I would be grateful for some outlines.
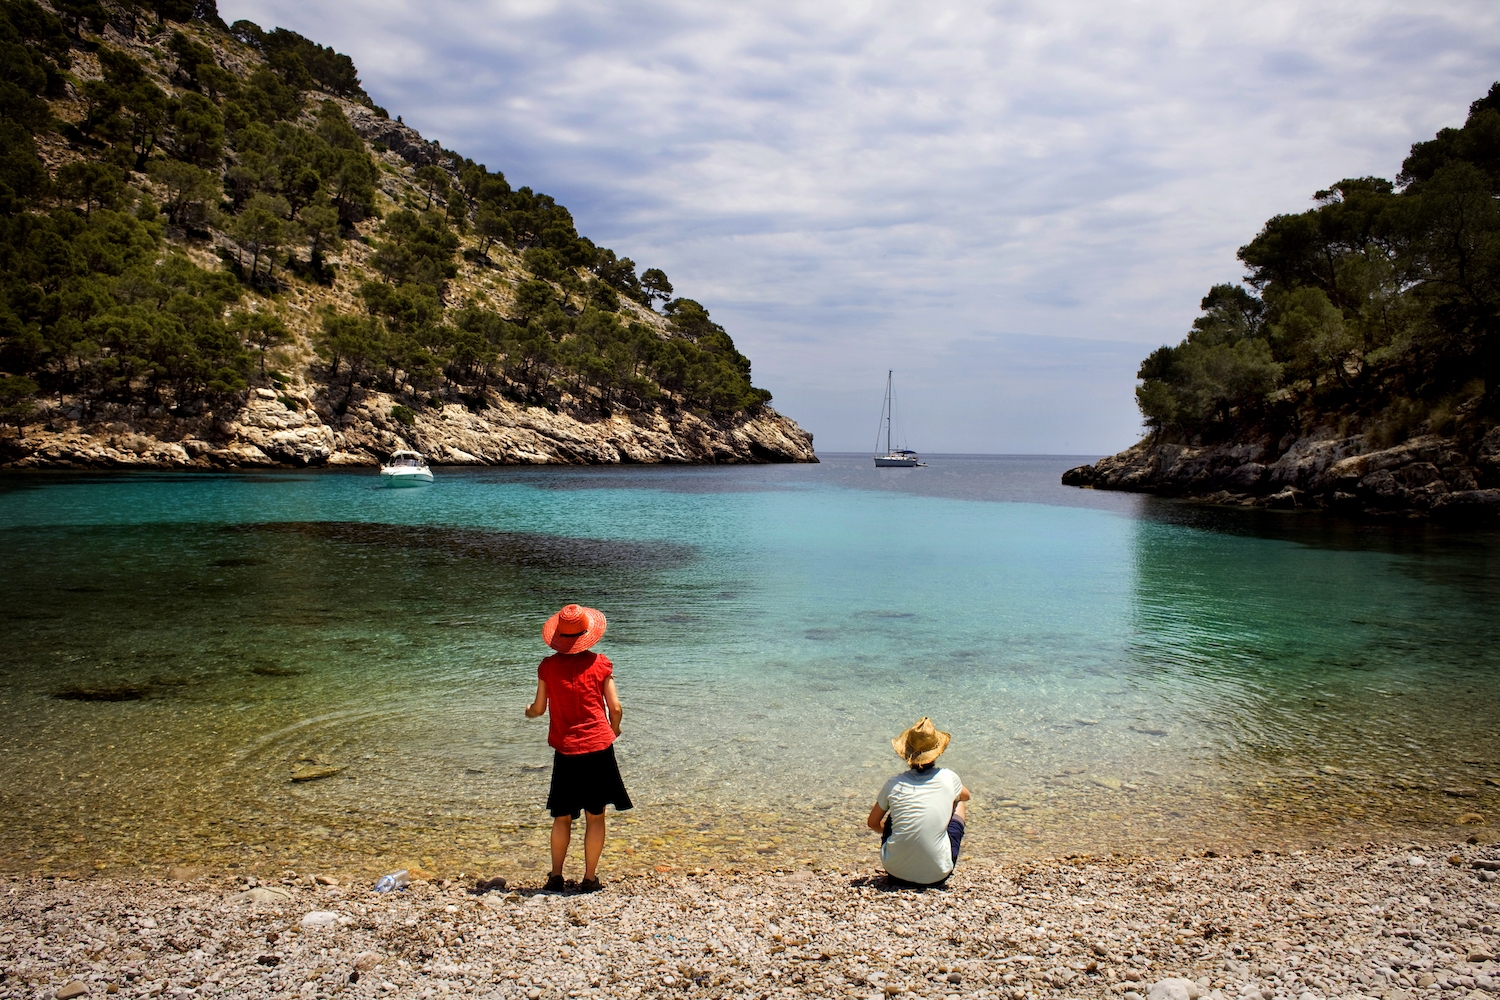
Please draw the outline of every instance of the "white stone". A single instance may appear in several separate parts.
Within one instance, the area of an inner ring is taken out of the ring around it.
[[[1184,978],[1174,977],[1161,980],[1151,985],[1148,991],[1149,1000],[1199,1000],[1203,991],[1197,982]]]
[[[301,925],[305,928],[322,928],[334,926],[339,923],[339,915],[332,911],[310,911],[301,919]]]

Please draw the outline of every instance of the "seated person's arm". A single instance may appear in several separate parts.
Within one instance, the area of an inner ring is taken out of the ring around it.
[[[878,833],[883,833],[883,826],[886,814],[886,811],[880,807],[877,802],[872,808],[867,819],[867,826],[872,830]]]
[[[971,794],[966,786],[961,786],[961,790],[956,802],[966,802],[971,800]]]
[[[545,681],[539,680],[535,699],[533,703],[525,708],[525,715],[527,719],[537,718],[546,711],[548,698]]]

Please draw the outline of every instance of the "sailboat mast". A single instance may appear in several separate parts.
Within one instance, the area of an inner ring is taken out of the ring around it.
[[[888,369],[885,374],[885,454],[891,454],[891,376],[895,374],[895,369]]]

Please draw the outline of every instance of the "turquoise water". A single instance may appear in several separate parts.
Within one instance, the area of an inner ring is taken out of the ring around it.
[[[1,793],[0,864],[16,870],[112,870],[180,861],[271,870],[333,864],[368,870],[412,860],[446,873],[534,866],[544,858],[545,724],[526,722],[545,616],[570,600],[604,609],[626,720],[618,754],[639,809],[611,828],[610,864],[770,866],[865,863],[875,852],[860,823],[878,784],[896,765],[888,740],[924,713],[955,736],[946,758],[976,794],[970,845],[976,854],[1166,851],[1219,845],[1485,832],[1500,774],[1495,747],[1500,548],[1493,534],[1452,535],[1421,526],[1348,527],[1307,515],[1219,510],[1057,486],[1068,459],[950,457],[919,470],[873,470],[867,458],[831,458],[814,467],[441,470],[429,490],[381,491],[368,471],[227,475],[11,475],[0,479],[0,615],[5,616],[0,742],[12,781]],[[290,782],[293,767],[341,768],[323,781]]]

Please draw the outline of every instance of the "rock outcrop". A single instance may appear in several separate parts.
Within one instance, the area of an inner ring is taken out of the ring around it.
[[[415,130],[401,122],[382,117],[367,108],[351,102],[343,102],[341,106],[355,131],[366,141],[378,144],[415,166],[420,166],[438,163],[443,155],[441,145],[435,140],[427,141]]]
[[[331,399],[342,393],[314,383],[284,390],[254,389],[237,409],[196,417],[117,415],[90,421],[63,414],[26,429],[25,436],[0,438],[0,464],[12,468],[183,468],[214,469],[374,465],[398,449],[415,449],[439,465],[817,462],[810,434],[771,408],[718,421],[689,411],[618,414],[595,417],[517,403],[491,394],[478,411],[459,404],[408,408],[410,425],[391,415],[397,401],[385,393],[364,393],[341,415]]]
[[[1315,506],[1373,517],[1424,517],[1457,522],[1500,521],[1500,430],[1498,426],[1471,443],[1452,436],[1423,435],[1389,448],[1373,448],[1363,435],[1341,437],[1327,430],[1286,442],[1264,440],[1198,446],[1147,439],[1120,453],[1068,471],[1062,478],[1064,485],[1143,492],[1200,499],[1218,503],[1288,508]]]

